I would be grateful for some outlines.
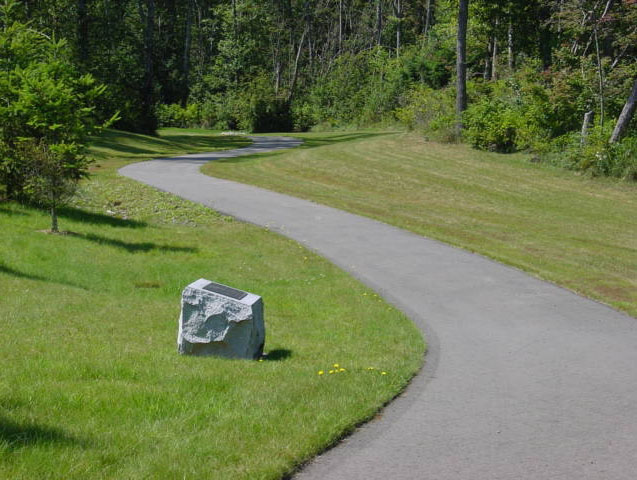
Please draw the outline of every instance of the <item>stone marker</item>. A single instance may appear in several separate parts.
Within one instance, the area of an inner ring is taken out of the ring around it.
[[[181,312],[179,321],[178,344],[178,353],[203,356],[210,355],[232,358],[256,359],[262,355],[265,338],[265,328],[263,316],[263,303],[260,296],[203,279],[199,279],[185,288],[182,294]]]

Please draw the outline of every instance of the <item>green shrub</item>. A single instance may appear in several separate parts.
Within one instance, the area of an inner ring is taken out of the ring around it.
[[[593,176],[606,176],[635,181],[637,180],[637,137],[633,136],[627,137],[620,142],[610,145],[608,141],[612,128],[612,124],[606,124],[604,128],[597,126],[591,129],[584,143],[582,143],[581,134],[576,132],[565,135],[552,141],[546,151],[542,152],[540,159],[547,163],[571,170],[584,172]]]
[[[159,104],[156,108],[156,113],[158,121],[160,127],[167,127],[190,128],[202,126],[201,125],[199,106],[195,104],[190,104],[184,107],[178,104]]]
[[[309,130],[314,126],[318,124],[317,113],[315,107],[307,101],[300,101],[298,102],[293,102],[291,106],[291,112],[294,130],[297,131],[304,132]]]
[[[223,92],[201,95],[197,104],[197,117],[200,126],[222,129],[237,129],[256,132],[290,131],[293,127],[292,114],[289,100],[276,94],[269,78],[262,75],[234,89]]]
[[[486,98],[473,104],[468,108],[463,117],[465,137],[474,147],[485,150],[501,152],[512,152],[516,150],[520,125],[524,120],[517,109],[499,99],[490,99]]]
[[[409,102],[405,99],[411,95],[410,89],[427,88],[431,91],[446,84],[450,77],[449,71],[443,68],[442,54],[414,46],[404,48],[399,60],[381,47],[354,54],[342,54],[334,63],[330,71],[314,84],[305,100],[311,106],[306,112],[311,112],[303,118],[310,118],[313,123],[334,127],[353,125],[365,126],[396,121],[397,109],[405,107]]]
[[[436,90],[426,85],[416,85],[403,96],[402,101],[403,106],[395,110],[394,114],[400,123],[410,129],[424,133],[430,138],[441,141],[455,141],[455,92],[453,88],[447,88]]]
[[[256,77],[237,92],[234,98],[238,127],[243,130],[254,132],[266,132],[289,131],[293,129],[292,115],[290,109],[290,103],[287,99],[277,95],[274,90],[271,80],[265,75]]]
[[[212,128],[216,126],[219,120],[218,115],[218,103],[209,98],[200,104],[198,104],[199,114],[199,126],[202,128]]]
[[[486,83],[472,83],[470,90],[471,101],[463,117],[465,138],[474,146],[481,149],[506,153],[538,147],[552,137],[554,133],[551,124],[551,114],[550,101],[545,87],[537,83],[534,77],[524,70],[520,74],[504,80]]]
[[[607,158],[600,166],[605,175],[622,178],[628,180],[637,181],[637,137],[628,137],[620,142],[607,147]]]

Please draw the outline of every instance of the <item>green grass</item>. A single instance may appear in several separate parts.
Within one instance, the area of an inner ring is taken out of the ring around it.
[[[526,155],[503,155],[477,151],[462,145],[448,145],[426,142],[416,135],[392,132],[359,132],[353,133],[302,134],[307,144],[298,149],[255,156],[220,160],[206,165],[203,172],[215,176],[250,183],[371,217],[485,255],[514,266],[637,316],[637,185],[610,180],[585,178],[554,168],[532,164]]]
[[[159,130],[159,136],[150,136],[114,130],[106,130],[93,140],[90,153],[99,166],[101,161],[106,160],[110,169],[135,161],[140,161],[161,156],[166,156],[187,153],[208,152],[217,150],[238,148],[250,145],[251,141],[245,137],[237,135],[220,135],[216,132],[200,129],[188,129],[164,128]]]
[[[154,142],[170,142],[159,154],[179,153],[172,131],[159,140],[111,132],[108,137],[127,140],[101,144],[101,165],[75,205],[61,212],[60,227],[72,234],[50,235],[40,232],[50,223],[45,213],[8,202],[0,205],[0,364],[0,479],[140,479],[276,479],[332,443],[397,394],[421,365],[424,347],[421,337],[410,321],[364,286],[298,244],[263,229],[237,222],[204,208],[115,175],[114,169],[125,161],[127,149],[144,149],[151,157]],[[261,294],[265,301],[267,362],[181,357],[175,352],[180,293],[184,286],[201,276]],[[337,362],[347,371],[336,374],[316,374]],[[216,138],[196,139],[219,147],[229,140]],[[385,376],[369,366],[387,371]]]

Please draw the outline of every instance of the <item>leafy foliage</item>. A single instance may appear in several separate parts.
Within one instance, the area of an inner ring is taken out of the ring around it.
[[[97,84],[91,75],[79,75],[70,60],[67,42],[54,40],[16,19],[17,3],[7,0],[0,10],[0,51],[0,98],[4,99],[0,107],[0,186],[9,198],[28,199],[54,208],[72,189],[70,185],[86,176],[89,163],[85,151],[89,136],[101,128],[94,116],[94,102],[104,93],[105,87]]]
[[[117,0],[40,0],[26,3],[19,14],[21,20],[52,39],[65,39],[67,61],[80,75],[89,74],[109,88],[94,100],[95,114],[104,121],[114,108],[122,112],[116,127],[150,133],[159,125],[234,128],[257,131],[322,129],[400,123],[424,132],[430,139],[458,140],[457,135],[450,131],[447,104],[452,95],[456,65],[457,0],[438,0],[430,2],[383,0],[319,0],[312,2],[301,0]],[[468,140],[479,148],[507,151],[529,148],[541,153],[550,149],[550,142],[580,130],[584,114],[594,110],[596,127],[615,122],[637,73],[637,2],[625,1],[565,0],[511,0],[499,3],[471,0],[466,62],[469,85]],[[635,136],[635,122],[626,136]]]
[[[633,181],[637,181],[637,137],[632,136],[619,143],[609,144],[608,139],[610,132],[610,125],[605,128],[597,127],[591,130],[584,143],[579,134],[569,134],[559,138],[552,142],[542,156],[543,160],[554,165],[573,170],[582,171],[594,176],[609,176]]]

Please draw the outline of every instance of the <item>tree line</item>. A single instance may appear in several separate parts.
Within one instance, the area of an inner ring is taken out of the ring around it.
[[[192,126],[268,131],[402,123],[436,140],[464,139],[476,147],[499,151],[532,150],[543,160],[599,174],[635,178],[637,173],[634,109],[637,86],[637,0],[390,0],[0,0],[5,6],[0,18],[2,61],[0,146],[16,153],[16,138],[30,138],[34,146],[51,137],[53,131],[39,131],[32,125],[20,132],[17,119],[28,108],[46,108],[42,105],[17,107],[30,96],[16,93],[17,86],[28,88],[24,70],[48,64],[55,79],[65,78],[84,121],[72,120],[71,125],[113,123],[117,128],[153,134],[159,126]],[[18,189],[20,173],[5,152],[0,177],[5,190]],[[91,132],[87,130],[67,137],[78,145]],[[59,136],[48,144],[61,144]]]
[[[466,62],[468,79],[499,80],[534,59],[536,69],[550,73],[566,68],[582,70],[592,109],[593,103],[600,123],[618,115],[617,98],[627,96],[629,79],[634,81],[637,14],[635,0],[543,0],[491,2],[484,0],[160,0],[24,0],[24,17],[38,30],[67,41],[72,48],[75,63],[109,88],[103,101],[105,110],[114,107],[121,111],[120,127],[152,133],[158,123],[158,105],[199,105],[203,123],[247,121],[234,112],[223,112],[221,96],[246,96],[256,88],[267,103],[265,110],[276,118],[292,107],[317,100],[311,95],[334,76],[343,75],[341,63],[353,63],[352,69],[366,61],[365,77],[375,68],[407,68],[405,83],[447,84],[455,74],[455,32],[465,10],[469,20]],[[406,60],[386,66],[403,55]],[[314,121],[326,120],[319,112]]]

